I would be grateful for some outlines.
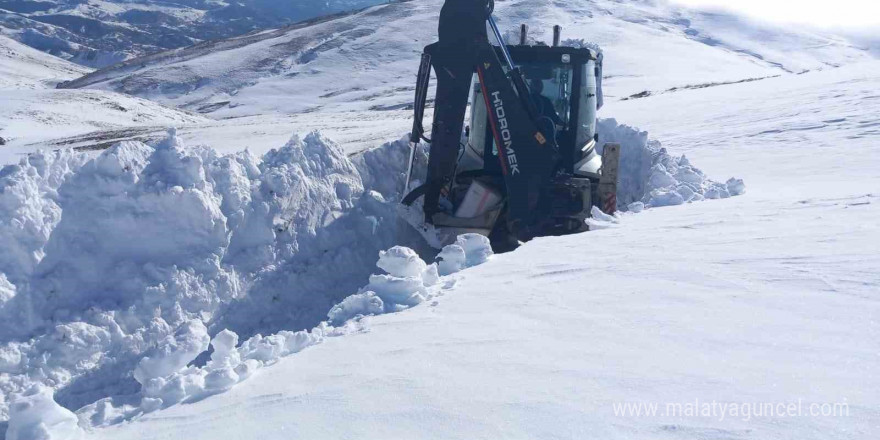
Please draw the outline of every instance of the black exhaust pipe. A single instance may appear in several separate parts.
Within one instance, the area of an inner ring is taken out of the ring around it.
[[[521,24],[521,28],[520,43],[521,46],[525,46],[527,43],[528,29],[528,25],[526,24]]]
[[[561,33],[561,26],[557,25],[556,24],[553,28],[553,47],[558,47],[560,43]]]

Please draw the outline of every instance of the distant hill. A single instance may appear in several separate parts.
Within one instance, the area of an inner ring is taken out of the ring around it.
[[[0,0],[0,32],[32,47],[87,66],[102,67],[137,56],[191,45],[201,41],[233,37],[255,30],[281,26],[323,15],[375,5],[386,0],[335,0],[305,1],[243,0],[239,1],[213,0],[182,0],[174,2],[155,0]]]
[[[57,83],[78,77],[92,70],[36,50],[0,35],[0,165],[17,161],[21,155],[46,146],[42,141],[104,130],[124,128],[131,133],[138,133],[148,127],[184,126],[207,121],[204,117],[139,98],[102,90],[59,90],[55,88]],[[91,145],[112,141],[103,134],[91,135]],[[55,146],[66,146],[62,139]]]
[[[272,113],[286,114],[327,110],[395,110],[411,105],[414,78],[421,49],[436,39],[437,18],[443,0],[420,0],[379,5],[362,11],[219,41],[207,42],[139,58],[98,71],[65,85],[72,88],[95,88],[126,93],[218,117],[232,117]],[[518,29],[520,23],[529,23],[534,37],[547,42],[554,24],[563,25],[563,38],[582,39],[600,44],[606,50],[606,91],[612,100],[635,94],[800,73],[806,70],[824,69],[872,58],[868,52],[835,35],[757,23],[731,14],[708,13],[657,2],[600,0],[573,0],[562,2],[539,0],[513,0],[496,3],[498,24],[507,32]]]
[[[4,36],[0,34],[0,89],[42,88],[53,87],[58,83],[80,77],[93,70],[41,52]]]

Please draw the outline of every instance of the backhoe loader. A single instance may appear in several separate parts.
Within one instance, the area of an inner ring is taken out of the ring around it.
[[[506,45],[492,14],[493,0],[446,0],[440,14],[439,41],[424,48],[416,85],[413,128],[410,137],[411,151],[400,215],[437,248],[454,241],[458,234],[475,231],[489,237],[495,250],[501,252],[515,248],[519,243],[540,236],[572,234],[588,230],[586,221],[594,205],[609,214],[616,210],[616,190],[620,145],[612,144],[598,145],[597,112],[602,105],[602,53],[588,48],[560,46],[560,27],[555,25],[552,44],[527,45],[528,26],[522,25],[518,45]],[[433,123],[429,139],[422,126],[432,69],[436,77]],[[421,144],[429,144],[426,176],[412,176],[417,149]],[[489,43],[490,31],[498,45]]]

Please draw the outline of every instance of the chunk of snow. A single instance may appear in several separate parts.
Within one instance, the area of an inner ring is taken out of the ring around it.
[[[235,372],[239,377],[239,381],[243,381],[247,379],[252,376],[254,372],[259,368],[261,364],[259,361],[252,359],[248,359],[235,367]]]
[[[20,372],[22,360],[23,359],[22,352],[18,344],[11,344],[0,348],[0,373],[14,374]]]
[[[13,298],[15,295],[16,288],[13,284],[9,282],[5,274],[0,272],[0,308],[6,302]]]
[[[239,377],[234,368],[230,367],[225,367],[209,370],[205,377],[205,389],[209,391],[224,391],[229,389],[239,381]]]
[[[203,395],[205,388],[205,377],[206,371],[191,367],[186,370],[176,373],[166,378],[158,377],[152,379],[144,385],[142,392],[143,396],[161,400],[163,408],[180,402],[190,397]]]
[[[658,164],[653,167],[651,176],[649,180],[649,186],[656,188],[666,188],[675,185],[677,182],[676,178],[669,173],[663,165]]]
[[[169,337],[147,356],[139,362],[134,372],[134,378],[143,385],[153,378],[165,377],[184,368],[202,352],[207,349],[210,341],[205,325],[201,321],[192,320],[181,326],[174,335]]]
[[[372,293],[382,301],[386,311],[413,306],[422,302],[429,296],[428,288],[439,282],[440,272],[436,264],[428,265],[411,249],[398,246],[381,253],[377,266],[390,273],[386,275],[380,274],[370,276],[368,285],[362,288],[359,293]],[[475,239],[477,243],[482,243],[480,239]],[[485,237],[479,236],[487,241]]]
[[[424,286],[429,287],[437,284],[440,280],[440,276],[437,264],[432,264],[427,266],[425,270],[421,274],[422,281]]]
[[[213,351],[208,365],[213,368],[235,367],[242,361],[236,347],[238,344],[238,335],[227,328],[215,335],[211,341],[211,345]]]
[[[460,245],[454,244],[446,245],[437,256],[439,272],[443,276],[458,272],[466,268],[467,257],[465,250]]]
[[[613,215],[607,214],[594,205],[591,210],[591,217],[586,220],[591,230],[595,230],[606,229],[614,227],[620,222],[619,218]]]
[[[420,277],[412,277],[402,278],[389,275],[372,275],[369,280],[369,284],[364,289],[375,292],[385,303],[394,305],[413,306],[418,304],[424,301],[427,295],[427,291]]]
[[[466,257],[465,263],[466,267],[470,267],[485,263],[493,254],[489,239],[484,235],[473,233],[466,233],[458,236],[455,244],[459,246],[464,250]]]
[[[82,438],[83,432],[79,427],[76,415],[56,403],[51,389],[35,386],[22,395],[15,398],[10,408],[10,417],[5,440],[72,440]]]
[[[726,183],[728,191],[731,196],[736,196],[744,194],[746,190],[745,184],[742,179],[730,178]]]
[[[359,294],[352,295],[346,298],[341,302],[333,307],[327,315],[332,325],[339,325],[352,318],[361,315],[374,315],[383,313],[384,309],[384,302],[374,291],[367,291]]]
[[[613,223],[617,223],[619,222],[617,218],[604,212],[594,205],[591,210],[591,218],[595,219],[595,220],[604,222]]]
[[[380,251],[377,266],[395,277],[410,277],[419,276],[427,268],[427,264],[423,261],[415,251],[409,248],[401,246],[396,246],[386,251]]]
[[[282,356],[285,351],[285,340],[283,336],[279,335],[275,335],[263,336],[258,334],[244,342],[240,349],[243,358],[257,360],[265,364],[276,361]]]
[[[659,207],[680,205],[686,202],[684,199],[676,190],[672,189],[665,190],[663,189],[656,189],[651,192],[647,202],[648,205],[654,207]]]
[[[152,412],[157,410],[161,408],[163,403],[162,399],[149,397],[143,397],[141,404],[141,409],[146,413]]]
[[[560,45],[563,47],[569,47],[586,49],[590,49],[595,51],[599,53],[603,52],[602,48],[597,43],[588,41],[583,39],[563,39]]]
[[[690,166],[686,165],[687,166],[680,166],[677,172],[674,177],[676,183],[680,182],[694,184],[698,185],[703,183],[706,179],[701,171]]]

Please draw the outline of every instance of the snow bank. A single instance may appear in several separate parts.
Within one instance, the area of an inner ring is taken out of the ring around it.
[[[250,336],[313,327],[322,321],[332,306],[367,281],[377,251],[417,236],[397,229],[393,202],[401,191],[405,161],[385,163],[405,154],[406,144],[391,143],[369,156],[369,161],[351,161],[339,147],[316,132],[258,158],[246,152],[222,156],[207,147],[188,147],[173,133],[155,146],[125,141],[95,156],[66,152],[33,154],[17,165],[0,168],[0,277],[0,396],[0,422],[8,417],[8,396],[21,394],[36,384],[56,390],[56,400],[65,407],[77,408],[105,397],[136,393],[145,383],[163,397],[174,387],[185,389],[203,385],[180,382],[158,386],[153,380],[185,371],[208,346],[209,336],[226,327],[247,337],[248,354],[236,374],[246,376],[253,365],[246,360],[271,358],[275,353],[294,350],[299,342],[278,340],[278,336],[252,340]],[[223,388],[233,377],[228,371],[204,377],[206,389]],[[100,417],[109,420],[118,416],[105,400]],[[371,176],[366,186],[362,176]]]
[[[122,414],[122,419],[126,419],[185,401],[202,398],[209,395],[226,391],[236,384],[249,378],[256,370],[265,365],[273,363],[283,357],[300,351],[323,340],[327,326],[323,324],[310,332],[306,331],[291,332],[284,331],[266,337],[256,335],[237,347],[238,335],[230,330],[223,330],[210,341],[213,351],[207,364],[202,367],[191,366],[175,371],[168,375],[152,377],[143,382],[140,406],[123,407],[111,412],[115,414]],[[81,418],[91,425],[104,425],[118,422],[120,417],[109,419],[100,415],[106,411],[98,411],[98,404],[86,406],[78,412]],[[200,353],[193,353],[190,358],[194,359]],[[103,404],[112,406],[112,400]]]
[[[329,319],[309,331],[284,331],[268,336],[257,335],[237,346],[238,334],[227,329],[218,333],[210,342],[213,351],[204,367],[181,367],[199,354],[189,349],[194,338],[200,345],[206,336],[202,328],[196,328],[170,341],[167,345],[184,348],[163,350],[156,363],[144,357],[151,367],[145,369],[143,360],[134,374],[143,385],[139,404],[116,404],[113,399],[104,399],[77,411],[82,425],[99,426],[112,424],[182,402],[197,400],[213,394],[224,392],[252,376],[254,372],[285,357],[322,342],[325,338],[349,334],[363,329],[362,317],[401,311],[434,297],[442,288],[437,268],[442,259],[429,265],[410,248],[396,246],[386,251],[380,251],[376,266],[388,273],[370,277],[369,284],[333,307],[327,315]],[[466,234],[459,237],[457,243],[444,248],[444,254],[458,254],[452,251],[463,251],[464,268],[483,263],[493,254],[487,237],[476,234]],[[149,373],[165,371],[169,374],[144,374],[144,369]]]
[[[743,194],[746,186],[742,180],[733,178],[724,183],[717,182],[710,179],[699,169],[692,165],[685,156],[673,156],[655,140],[649,140],[648,133],[619,123],[614,119],[601,119],[599,123],[600,143],[612,142],[622,144],[619,174],[618,193],[618,210],[638,212],[646,208],[676,205],[708,199],[726,198]]]

